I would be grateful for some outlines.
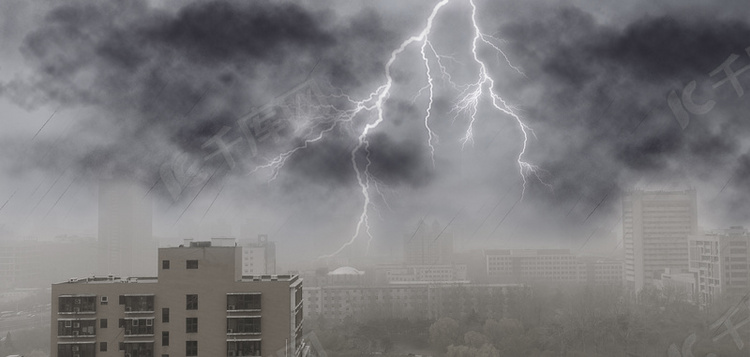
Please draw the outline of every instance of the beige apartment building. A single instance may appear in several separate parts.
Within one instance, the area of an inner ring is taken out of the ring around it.
[[[625,255],[625,280],[631,288],[638,292],[645,285],[659,279],[665,269],[670,269],[672,274],[687,273],[689,268],[688,236],[698,234],[696,191],[692,189],[677,191],[651,191],[635,190],[627,192],[623,198],[623,236]]]
[[[192,242],[186,247],[158,249],[158,278],[121,278],[113,276],[71,279],[67,282],[52,285],[51,341],[51,356],[66,357],[115,356],[121,357],[244,356],[302,356],[307,349],[302,341],[302,279],[295,275],[242,276],[242,252],[240,247],[212,246],[210,242]]]

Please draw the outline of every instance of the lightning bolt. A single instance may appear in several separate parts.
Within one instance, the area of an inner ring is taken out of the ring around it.
[[[488,100],[496,111],[511,118],[518,127],[522,135],[522,145],[516,159],[523,184],[522,197],[525,192],[530,174],[549,187],[539,176],[539,168],[524,159],[530,138],[535,134],[513,107],[495,91],[495,81],[488,71],[488,65],[478,56],[480,46],[486,46],[497,52],[498,60],[502,57],[507,65],[521,76],[526,76],[520,68],[512,64],[509,58],[497,43],[502,43],[500,39],[483,33],[477,21],[477,7],[474,0],[441,0],[432,9],[425,26],[419,33],[408,38],[392,51],[384,67],[385,82],[378,87],[363,99],[356,100],[343,93],[337,96],[345,99],[352,105],[351,109],[343,110],[332,108],[336,114],[330,125],[315,136],[306,140],[301,144],[267,161],[253,170],[272,169],[272,179],[276,178],[279,171],[290,157],[314,143],[321,140],[339,124],[352,123],[356,117],[365,112],[374,113],[374,120],[367,121],[357,137],[357,143],[350,153],[350,161],[363,199],[361,212],[358,218],[355,230],[350,239],[332,253],[318,258],[322,259],[334,257],[352,244],[363,234],[367,236],[367,250],[373,238],[370,231],[369,214],[372,203],[371,198],[371,190],[384,197],[378,188],[378,184],[370,172],[371,167],[369,134],[385,121],[384,106],[391,94],[394,82],[391,71],[394,64],[400,56],[413,44],[420,44],[419,49],[426,76],[426,85],[419,90],[414,101],[426,91],[428,96],[423,122],[427,137],[427,141],[433,166],[435,165],[435,145],[439,138],[430,125],[433,114],[433,107],[435,91],[435,75],[439,74],[443,81],[459,92],[457,101],[451,110],[456,116],[465,115],[468,119],[468,125],[462,140],[462,147],[473,143],[474,135],[474,128],[480,100]],[[465,85],[456,84],[442,59],[448,59],[457,62],[452,56],[439,55],[429,38],[432,32],[434,21],[442,9],[452,1],[467,1],[471,9],[471,24],[473,28],[473,37],[470,50],[472,59],[479,69],[475,80]]]

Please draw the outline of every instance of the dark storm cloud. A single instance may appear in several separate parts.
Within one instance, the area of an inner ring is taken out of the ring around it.
[[[311,10],[290,2],[253,1],[215,1],[190,3],[174,13],[149,7],[146,1],[126,2],[85,2],[62,5],[52,10],[41,25],[26,37],[22,50],[28,62],[36,71],[30,80],[6,83],[6,93],[27,93],[14,98],[42,98],[39,102],[61,102],[64,108],[82,106],[98,109],[97,117],[84,123],[74,134],[88,134],[102,139],[96,144],[59,146],[46,161],[107,175],[125,173],[150,182],[159,175],[159,167],[176,153],[189,153],[194,161],[202,162],[210,150],[201,146],[225,127],[233,128],[226,138],[229,142],[242,136],[236,122],[240,117],[300,83],[314,70],[315,77],[345,91],[354,91],[382,76],[384,56],[375,56],[394,46],[394,28],[386,29],[375,10],[362,10],[349,19],[340,19],[328,12]],[[291,171],[330,183],[353,182],[349,159],[352,137],[317,144],[288,163]],[[427,175],[414,173],[423,167],[424,156],[409,143],[395,142],[378,135],[372,142],[373,168],[387,182],[417,185],[425,182]],[[43,164],[38,154],[46,149],[31,150],[24,165]],[[205,162],[209,166],[226,165],[220,158]],[[290,144],[305,138],[283,137]],[[40,138],[39,148],[50,146]]]
[[[511,43],[513,56],[520,58],[532,86],[541,84],[541,103],[533,103],[528,116],[540,139],[532,148],[530,154],[547,173],[544,178],[554,186],[552,194],[566,205],[581,198],[594,205],[614,187],[627,190],[640,179],[661,179],[691,183],[697,178],[707,181],[720,179],[713,176],[726,171],[742,155],[741,144],[750,130],[750,121],[744,119],[748,108],[728,83],[713,90],[710,85],[724,78],[723,73],[712,78],[708,74],[734,53],[741,56],[732,67],[737,70],[750,62],[744,50],[750,43],[750,27],[746,22],[678,15],[642,18],[622,28],[610,27],[598,23],[586,11],[573,7],[558,7],[535,14],[538,18],[517,20],[501,26],[499,33]],[[697,104],[712,99],[717,102],[716,108],[707,115],[694,115],[688,127],[682,130],[670,111],[665,98],[671,89],[681,94],[684,85],[695,79],[699,87],[692,96]],[[746,78],[739,77],[744,84],[750,84]],[[543,189],[536,194],[549,196]]]
[[[369,135],[369,159],[370,163],[369,172],[381,183],[391,186],[421,187],[432,179],[434,173],[429,163],[429,159],[422,143],[411,140],[395,140],[385,133],[380,132]],[[329,139],[312,146],[291,158],[289,169],[298,180],[293,181],[289,188],[302,187],[302,181],[310,181],[332,187],[343,184],[350,185],[356,183],[356,178],[351,159],[351,153],[357,144],[357,140],[346,135],[332,135]],[[366,161],[364,148],[357,155],[358,168],[363,169]]]

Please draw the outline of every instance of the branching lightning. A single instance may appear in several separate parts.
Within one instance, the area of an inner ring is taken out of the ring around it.
[[[496,37],[484,34],[481,30],[477,20],[477,8],[474,0],[442,0],[433,7],[426,24],[422,30],[404,41],[393,51],[384,66],[385,82],[363,99],[356,100],[344,94],[339,95],[353,105],[347,110],[335,110],[335,119],[317,135],[292,149],[279,155],[253,170],[271,169],[273,180],[287,160],[297,152],[305,149],[311,144],[321,140],[339,124],[351,123],[363,112],[374,113],[374,120],[369,119],[359,133],[356,146],[351,151],[350,159],[363,200],[361,213],[358,218],[355,230],[350,239],[333,253],[320,257],[321,259],[334,257],[356,241],[364,233],[367,237],[368,250],[373,237],[370,231],[369,213],[372,204],[371,193],[379,194],[383,197],[374,178],[369,171],[371,164],[368,136],[374,130],[386,119],[384,115],[384,106],[391,94],[393,85],[392,68],[397,59],[413,44],[420,44],[419,49],[425,72],[426,84],[417,93],[415,100],[425,92],[429,95],[424,113],[423,123],[427,136],[427,141],[433,166],[435,165],[435,145],[439,138],[430,125],[433,114],[433,101],[435,93],[435,75],[439,75],[443,81],[459,92],[459,96],[451,111],[457,116],[464,115],[468,118],[468,125],[461,141],[463,146],[473,143],[474,129],[480,100],[488,99],[494,109],[500,113],[511,117],[517,125],[522,135],[522,145],[517,157],[517,162],[523,185],[522,197],[526,190],[528,178],[531,175],[544,184],[538,174],[538,168],[524,159],[529,141],[529,136],[535,134],[513,107],[506,102],[495,90],[495,81],[489,72],[487,64],[479,57],[480,46],[486,46],[498,53],[498,60],[502,57],[507,65],[521,76],[526,76],[519,67],[513,65],[504,51],[496,43],[503,42]],[[456,60],[452,57],[438,54],[430,39],[434,21],[442,8],[452,1],[467,1],[471,9],[471,21],[473,36],[470,49],[470,56],[478,68],[476,80],[468,84],[460,85],[455,83],[442,59]]]

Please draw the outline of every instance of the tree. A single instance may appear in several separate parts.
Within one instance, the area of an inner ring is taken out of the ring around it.
[[[445,350],[450,345],[460,343],[459,339],[460,337],[459,323],[455,320],[449,317],[445,317],[438,320],[430,326],[429,331],[430,341],[433,347],[441,351]]]
[[[465,345],[476,348],[480,348],[484,345],[488,343],[487,337],[480,333],[475,331],[470,331],[464,334],[464,339]]]

